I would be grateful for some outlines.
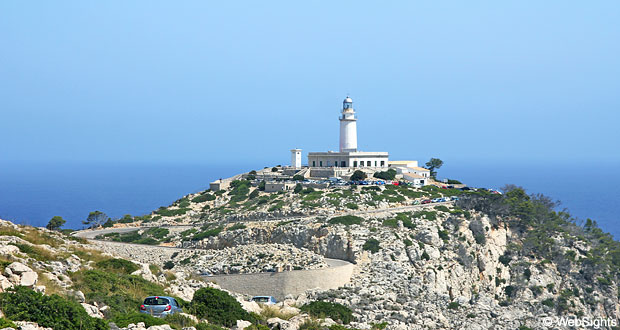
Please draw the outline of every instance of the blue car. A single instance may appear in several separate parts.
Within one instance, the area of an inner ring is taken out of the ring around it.
[[[178,303],[174,298],[166,296],[150,296],[145,299],[143,303],[140,307],[140,313],[148,314],[157,317],[163,317],[177,313],[182,312],[182,309]]]
[[[260,304],[269,305],[273,305],[277,303],[276,299],[274,297],[270,296],[255,296],[251,298],[251,301],[253,301]]]

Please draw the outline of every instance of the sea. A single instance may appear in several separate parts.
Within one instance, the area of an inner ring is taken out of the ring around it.
[[[84,227],[82,223],[91,211],[99,210],[116,219],[126,214],[137,215],[147,214],[161,206],[166,206],[185,195],[207,189],[210,181],[263,167],[258,164],[152,164],[33,162],[0,162],[0,219],[10,220],[17,223],[44,227],[52,217],[58,215],[67,220],[65,228],[79,229]],[[615,239],[620,239],[620,164],[597,164],[595,168],[575,165],[538,163],[534,166],[524,164],[481,162],[454,162],[444,165],[438,172],[438,177],[456,179],[473,187],[482,187],[498,189],[507,183],[522,186],[529,193],[541,193],[560,202],[559,210],[565,209],[582,221],[588,218],[595,220],[603,230],[612,234]]]

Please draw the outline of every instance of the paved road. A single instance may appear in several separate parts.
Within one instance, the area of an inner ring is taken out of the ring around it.
[[[137,227],[129,227],[111,228],[92,230],[83,230],[74,232],[73,235],[79,237],[87,239],[93,239],[99,235],[111,233],[125,233],[135,231],[142,229],[150,228],[152,227]],[[161,226],[163,227],[170,228],[175,231],[180,231],[189,229],[194,228],[194,226],[184,225],[177,226]]]

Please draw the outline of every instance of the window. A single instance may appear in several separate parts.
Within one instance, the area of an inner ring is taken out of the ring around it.
[[[328,161],[327,162],[327,167],[330,167],[330,163],[332,162]]]
[[[312,163],[312,167],[316,167],[316,161],[313,161]]]
[[[169,304],[169,300],[165,298],[157,297],[149,297],[151,298],[146,298],[144,301],[144,305],[167,305]]]
[[[357,167],[358,166],[358,162],[356,161],[353,162],[353,167]]]
[[[380,165],[381,163],[381,167],[384,167],[385,165],[385,161],[381,161]]]
[[[367,161],[367,166],[370,167],[371,165],[371,161]]]
[[[323,167],[323,162],[321,161],[319,161],[319,166],[322,167]]]
[[[374,161],[374,166],[377,167],[377,161]]]
[[[346,167],[347,165],[346,166],[346,161],[341,161],[341,167]]]

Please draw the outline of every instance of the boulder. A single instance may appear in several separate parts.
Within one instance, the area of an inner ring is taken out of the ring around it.
[[[259,304],[253,301],[245,301],[243,300],[238,302],[242,303],[241,304],[242,308],[248,312],[252,313],[253,312],[259,314],[262,310]]]
[[[36,272],[30,271],[28,272],[23,272],[21,275],[19,285],[27,287],[31,287],[35,285],[36,284],[38,279],[38,275]]]
[[[77,300],[76,301],[80,303],[84,303],[86,301],[84,293],[78,290],[76,291],[73,290],[68,292],[68,296],[73,298]]]
[[[10,264],[10,265],[6,267],[5,271],[7,274],[14,274],[19,275],[26,272],[32,272],[33,270],[27,266],[19,262],[14,262]],[[9,273],[7,272],[9,271],[11,272]]]
[[[5,246],[0,246],[0,255],[12,255],[20,251],[18,247],[13,245],[3,245]]]
[[[248,321],[244,320],[237,320],[236,325],[234,329],[238,330],[242,330],[252,325],[252,323]]]
[[[107,319],[111,314],[111,308],[108,306],[104,306],[99,308],[99,310]]]
[[[13,287],[13,285],[7,278],[2,275],[0,275],[0,291],[2,292],[9,288]]]
[[[174,330],[169,325],[165,324],[163,325],[155,325],[147,328],[147,330]]]
[[[83,303],[80,304],[84,307],[89,316],[96,318],[103,318],[104,316],[99,310],[97,307],[89,304]]]

